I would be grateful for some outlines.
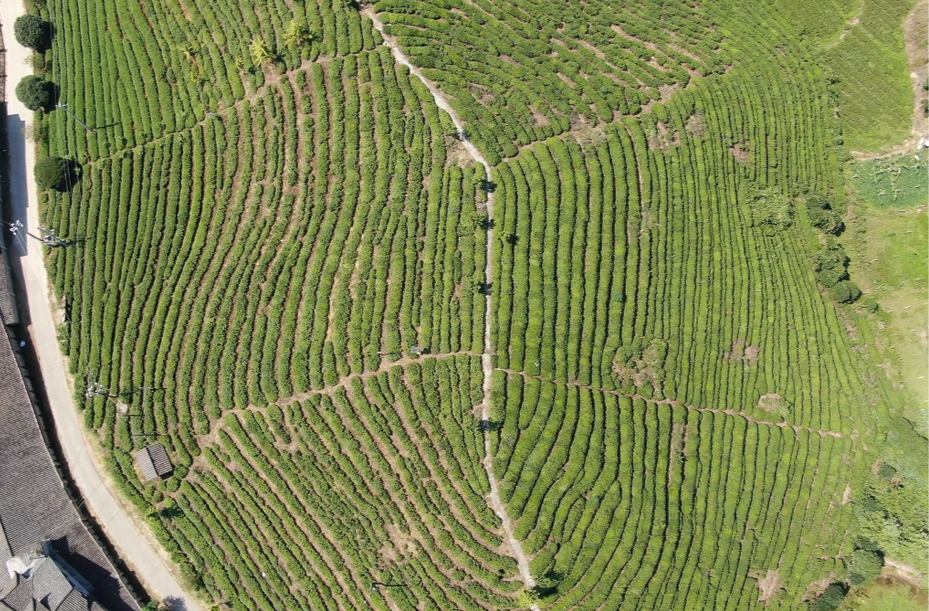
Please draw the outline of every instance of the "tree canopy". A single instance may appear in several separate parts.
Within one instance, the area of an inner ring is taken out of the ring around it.
[[[34,111],[41,110],[47,110],[52,107],[53,99],[53,88],[52,83],[46,80],[42,76],[30,75],[23,78],[17,85],[15,91],[17,98],[25,105],[27,109]]]
[[[40,50],[44,48],[47,39],[48,23],[35,14],[26,14],[17,18],[14,24],[14,35],[19,44],[35,50]]]
[[[70,180],[71,163],[68,159],[50,156],[42,159],[37,162],[34,168],[34,174],[35,180],[38,186],[44,189],[52,189],[58,191],[64,191],[68,189]]]

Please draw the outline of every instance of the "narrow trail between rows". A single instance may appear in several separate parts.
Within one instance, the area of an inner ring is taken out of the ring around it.
[[[573,382],[569,382],[528,374],[522,371],[503,368],[496,369],[510,375],[571,388],[583,389],[632,400],[639,400],[650,406],[661,406],[682,407],[688,411],[710,413],[727,416],[741,418],[750,423],[762,426],[768,426],[782,429],[789,428],[796,432],[803,431],[824,437],[841,438],[848,436],[854,438],[855,434],[847,435],[846,433],[789,423],[785,420],[779,421],[772,421],[760,419],[750,415],[743,410],[724,408],[703,407],[685,404],[678,400],[669,398],[661,399],[649,398],[639,394],[631,394],[612,389],[605,388]]]
[[[486,290],[484,343],[484,348],[481,356],[484,380],[483,385],[483,399],[481,405],[481,418],[484,437],[485,455],[483,462],[489,482],[490,489],[489,500],[490,506],[500,519],[507,542],[517,563],[522,581],[527,589],[535,588],[536,582],[530,571],[529,562],[520,543],[513,534],[513,525],[499,496],[499,487],[493,471],[490,430],[487,425],[490,421],[490,408],[491,376],[493,371],[491,337],[491,306],[490,291]],[[427,79],[417,67],[413,65],[393,38],[385,34],[383,24],[375,13],[369,6],[360,12],[372,21],[375,28],[381,35],[398,63],[408,68],[429,90],[437,106],[449,115],[461,137],[461,141],[469,155],[478,163],[484,167],[487,183],[491,182],[491,166],[482,153],[464,136],[465,132],[464,126],[457,113],[437,87]],[[489,287],[492,279],[492,248],[494,205],[494,193],[488,188],[486,202],[488,226],[486,240],[485,286]],[[539,607],[534,604],[530,607],[535,611],[539,611]]]

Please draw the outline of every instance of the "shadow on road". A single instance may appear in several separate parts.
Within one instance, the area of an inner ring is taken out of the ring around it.
[[[6,119],[6,128],[0,139],[0,149],[2,153],[0,160],[0,170],[7,180],[3,181],[2,198],[3,203],[2,220],[6,223],[21,222],[27,231],[31,231],[25,213],[26,191],[28,178],[25,160],[26,140],[23,134],[25,123],[18,115],[8,115]],[[8,245],[8,261],[14,280],[14,286],[21,324],[28,326],[31,322],[29,312],[28,296],[25,288],[23,259],[26,255],[30,246],[25,235],[14,236],[5,225],[2,229],[4,243]],[[6,103],[0,103],[0,117],[6,114]]]

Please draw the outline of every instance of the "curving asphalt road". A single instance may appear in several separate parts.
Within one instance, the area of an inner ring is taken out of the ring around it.
[[[94,459],[94,451],[85,436],[82,420],[78,415],[56,334],[50,290],[41,247],[32,240],[17,240],[28,308],[29,330],[37,354],[58,438],[71,474],[87,506],[125,562],[132,569],[151,595],[161,600],[168,600],[174,610],[199,611],[200,607],[172,575],[168,555],[157,543],[145,524],[135,522],[123,509],[108,480],[103,478]],[[35,233],[39,223],[37,189],[31,175],[35,159],[34,147],[23,137],[23,128],[32,122],[33,116],[14,96],[16,83],[32,71],[27,61],[31,52],[18,44],[13,35],[13,22],[26,11],[21,0],[0,0],[0,23],[6,48],[6,89],[7,111],[6,124],[9,146],[11,207],[14,218],[21,221],[27,230]]]

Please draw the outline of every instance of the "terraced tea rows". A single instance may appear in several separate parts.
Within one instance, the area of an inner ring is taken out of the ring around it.
[[[482,437],[471,409],[481,398],[482,377],[478,359],[469,356],[439,377],[424,365],[447,401],[459,403],[457,433],[436,422],[434,433],[445,447],[440,453],[417,437],[420,408],[439,408],[432,393],[383,390],[391,403],[411,400],[410,429],[391,441],[380,427],[366,434],[389,445],[409,441],[369,476],[400,470],[394,485],[378,485],[381,501],[336,513],[335,492],[344,490],[344,503],[357,503],[356,474],[373,462],[369,450],[346,459],[332,456],[329,493],[311,499],[308,488],[272,507],[282,516],[322,503],[307,519],[270,527],[245,499],[286,493],[257,476],[225,482],[221,475],[236,472],[237,447],[259,457],[265,446],[229,446],[235,420],[222,420],[225,411],[305,399],[313,410],[365,400],[358,384],[417,347],[431,355],[482,351],[484,298],[474,287],[483,281],[484,235],[480,227],[481,175],[446,143],[447,127],[423,86],[397,70],[387,49],[308,63],[269,80],[227,107],[182,129],[108,155],[90,136],[83,179],[70,194],[51,198],[47,218],[80,245],[56,253],[52,265],[60,292],[67,296],[73,322],[64,330],[73,366],[114,395],[87,400],[86,423],[100,432],[127,495],[151,514],[150,522],[194,586],[239,608],[288,604],[304,608],[356,608],[421,595],[422,585],[409,594],[388,587],[395,579],[449,579],[456,583],[423,595],[441,608],[505,608],[520,585],[499,579],[514,572],[513,561],[500,553],[495,517],[483,500]],[[135,475],[130,451],[154,435],[167,442],[180,476],[155,490],[142,487]],[[368,533],[354,545],[348,536],[362,528],[325,520],[360,512]],[[287,584],[297,562],[311,562],[313,574],[293,589]],[[342,445],[327,428],[307,432],[314,453],[325,438]],[[288,559],[283,566],[253,559],[246,549]],[[52,141],[52,153],[67,152],[73,144],[63,138]],[[58,117],[49,118],[54,135],[69,133]],[[298,472],[275,458],[273,465],[289,477]],[[390,543],[395,523],[401,531],[406,544]],[[369,594],[372,580],[387,584],[383,594]],[[285,555],[295,537],[302,543],[295,557]],[[237,490],[236,500],[222,498],[221,490]],[[296,436],[297,425],[288,423],[282,434]],[[400,510],[393,497],[413,503]],[[420,480],[431,473],[438,479],[431,485]],[[450,548],[455,540],[474,549]]]
[[[551,609],[643,608],[652,609],[732,608],[797,608],[810,582],[818,575],[841,570],[841,564],[812,552],[812,542],[847,527],[851,515],[837,512],[842,493],[829,479],[850,460],[850,439],[748,422],[745,418],[666,404],[499,373],[495,383],[504,420],[495,460],[510,513],[521,516],[517,532],[533,559],[533,572],[558,580],[558,593]],[[770,570],[778,573],[785,592],[763,604],[756,582]]]
[[[737,63],[728,75],[702,81],[640,119],[627,119],[602,129],[595,140],[580,132],[533,145],[497,168],[497,227],[502,238],[495,243],[494,343],[497,355],[494,421],[501,423],[494,456],[501,491],[536,573],[548,581],[552,609],[800,608],[814,582],[844,570],[837,560],[851,544],[850,465],[867,464],[867,454],[851,440],[876,429],[889,401],[884,384],[866,364],[867,342],[848,341],[849,319],[821,295],[809,265],[806,232],[799,224],[775,233],[756,225],[749,203],[754,193],[830,192],[836,183],[834,154],[822,145],[831,137],[825,83],[799,90],[780,77],[803,69],[755,40],[755,59],[767,53],[770,64]],[[753,19],[777,22],[762,12],[725,27],[751,29]]]
[[[421,600],[442,609],[509,609],[519,583],[499,579],[515,570],[513,561],[497,552],[502,542],[497,532],[487,527],[496,521],[482,497],[487,491],[480,464],[483,449],[480,431],[474,424],[472,408],[481,395],[479,359],[463,356],[432,359],[354,380],[337,390],[310,394],[305,400],[263,410],[246,410],[226,415],[202,441],[203,451],[192,474],[182,486],[177,505],[185,516],[178,523],[182,532],[173,536],[187,556],[212,568],[213,587],[225,593],[245,586],[250,599],[264,608],[279,606],[306,608],[414,608]]]
[[[612,3],[455,1],[381,0],[373,5],[388,34],[396,37],[403,50],[453,99],[477,146],[494,162],[516,154],[518,146],[561,133],[574,126],[612,121],[615,116],[635,113],[650,102],[667,97],[675,88],[688,83],[692,76],[723,70],[723,63],[718,52],[721,36],[711,28],[703,12],[685,3],[629,3],[619,6]]]
[[[150,0],[131,6],[51,0],[48,11],[58,31],[44,60],[70,109],[98,128],[89,135],[59,112],[48,115],[49,152],[82,162],[82,178],[69,193],[48,196],[45,219],[74,244],[51,255],[52,276],[71,313],[61,337],[81,388],[95,382],[108,390],[83,401],[88,427],[99,435],[122,490],[141,510],[188,580],[208,601],[234,609],[526,609],[539,596],[553,609],[797,609],[813,583],[839,574],[851,543],[852,513],[845,490],[873,456],[857,440],[876,431],[890,398],[871,364],[870,331],[820,293],[807,253],[812,239],[801,212],[804,194],[821,193],[841,202],[831,109],[825,79],[786,17],[765,4],[626,3],[379,2],[363,10],[344,3],[198,4]],[[172,479],[146,487],[136,476],[131,453],[155,438],[167,444],[176,468]],[[488,464],[533,574],[521,576],[509,535],[489,503]],[[428,87],[399,65],[367,16],[374,14],[430,82]],[[434,91],[465,121],[465,135],[434,103]],[[473,145],[495,165],[487,176]],[[789,202],[776,219],[764,204]],[[489,384],[492,416],[482,416]],[[308,31],[299,44],[285,32]]]

